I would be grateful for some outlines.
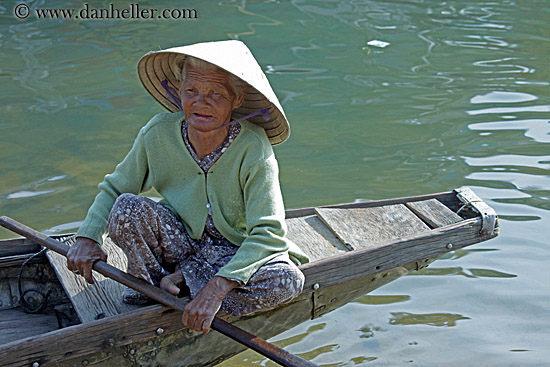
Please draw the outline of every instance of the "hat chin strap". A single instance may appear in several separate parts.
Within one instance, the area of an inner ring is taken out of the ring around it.
[[[264,120],[267,121],[271,118],[269,111],[272,107],[268,107],[263,109],[259,110],[247,115],[235,120],[233,120],[220,126],[213,129],[206,131],[209,132],[214,131],[223,127],[231,125],[243,120],[250,118],[257,115],[261,114]],[[166,79],[161,82],[161,84],[167,93],[170,98],[172,103],[174,103],[180,110],[185,117],[185,114],[180,103],[178,98],[177,98],[175,89],[168,85],[168,81]]]

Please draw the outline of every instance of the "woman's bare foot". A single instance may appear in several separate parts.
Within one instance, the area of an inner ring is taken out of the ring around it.
[[[180,292],[180,286],[184,279],[178,265],[175,270],[173,274],[163,277],[160,282],[160,288],[164,290],[173,295],[177,296]]]

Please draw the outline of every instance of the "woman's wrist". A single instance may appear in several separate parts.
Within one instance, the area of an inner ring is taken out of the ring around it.
[[[212,293],[212,294],[216,296],[220,301],[224,299],[227,294],[233,289],[239,285],[239,283],[235,281],[219,276],[214,276],[209,283],[208,281],[206,288],[207,286]]]

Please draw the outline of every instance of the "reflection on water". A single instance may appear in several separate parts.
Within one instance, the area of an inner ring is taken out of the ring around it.
[[[362,333],[360,337],[363,338],[369,338],[374,337],[376,332],[382,331],[382,327],[381,329],[380,327],[370,324],[362,327],[358,330]]]
[[[461,258],[470,254],[474,254],[482,252],[487,252],[498,251],[498,249],[493,249],[487,248],[483,249],[475,248],[461,248],[463,249],[458,249],[451,252],[449,252],[443,255],[440,259],[443,260],[456,260]]]
[[[474,97],[470,99],[470,103],[474,104],[485,103],[516,103],[537,100],[538,98],[537,96],[527,93],[514,92],[496,91],[492,91],[486,94],[474,96]]]
[[[54,190],[45,190],[41,191],[21,191],[12,193],[8,195],[4,198],[9,199],[26,198],[47,194],[54,192]]]
[[[408,274],[408,276],[440,276],[459,275],[464,276],[470,278],[482,277],[505,278],[512,278],[517,277],[517,275],[511,274],[506,273],[495,270],[489,269],[464,269],[460,267],[439,268],[435,266],[431,266],[428,268],[426,268],[419,271]]]
[[[355,302],[370,305],[391,304],[404,302],[410,300],[410,296],[408,295],[366,295],[361,297],[354,301]]]
[[[469,272],[475,277],[483,277],[504,278],[514,278],[518,276],[514,274],[510,274],[494,270],[488,269],[468,269]]]
[[[309,335],[317,332],[322,330],[326,327],[326,323],[322,322],[320,322],[313,325],[309,326],[305,332],[291,336],[290,337],[281,339],[277,341],[277,345],[282,348],[287,347],[285,346],[291,345],[300,341],[301,341]]]
[[[438,1],[294,0],[286,2],[231,0],[212,2],[188,0],[185,6],[199,9],[200,19],[192,22],[115,20],[75,22],[13,19],[11,5],[0,4],[0,79],[3,87],[0,93],[0,166],[0,214],[7,214],[48,232],[71,231],[80,223],[97,190],[96,184],[124,157],[140,127],[162,109],[146,94],[136,78],[135,63],[147,51],[206,40],[234,38],[246,41],[274,86],[292,126],[291,139],[276,149],[286,205],[292,208],[440,192],[467,185],[498,211],[502,234],[495,240],[451,253],[421,272],[401,279],[330,314],[285,333],[277,343],[324,366],[387,365],[444,365],[453,360],[462,365],[542,365],[549,360],[548,344],[550,281],[548,277],[550,212],[550,126],[548,50],[550,46],[549,9],[543,1]],[[263,358],[250,352],[233,358],[233,366],[272,365]],[[390,43],[384,49],[366,45],[373,39]],[[426,328],[422,324],[446,325],[456,324],[451,333],[444,328]],[[161,7],[160,2],[144,1],[139,5]],[[0,238],[14,237],[5,230],[0,230]],[[45,6],[46,1],[34,1],[31,6]],[[402,328],[404,323],[421,325]]]
[[[302,332],[288,337],[279,338],[275,343],[278,347],[288,350],[288,347],[300,342],[305,343],[308,347],[306,351],[296,352],[292,352],[299,356],[308,360],[310,360],[321,354],[329,353],[339,348],[338,344],[331,344],[319,346],[319,343],[310,343],[315,335],[326,327],[326,323],[320,322],[322,323],[315,323]],[[234,357],[223,362],[223,365],[228,367],[231,366],[237,367],[242,365],[243,361],[252,365],[256,365],[258,364],[272,366],[278,366],[275,363],[251,350],[247,350]]]
[[[61,186],[57,181],[65,180],[68,176],[63,174],[38,180],[37,182],[26,183],[21,187],[16,188],[17,191],[12,192],[2,195],[2,192],[0,190],[0,202],[4,200],[16,199],[29,198],[37,196],[49,194],[66,190],[66,187]],[[42,187],[54,186],[57,188],[55,189],[37,190]],[[50,183],[55,182],[54,185]]]
[[[537,106],[515,107],[498,107],[467,111],[468,115],[491,114],[508,114],[526,112],[550,112],[550,105],[541,105]]]
[[[80,226],[83,222],[83,220],[81,221],[75,221],[73,222],[60,224],[52,227],[44,231],[43,232],[49,235],[52,235],[62,233],[73,233],[77,231]]]
[[[395,312],[391,314],[393,316],[390,320],[390,324],[395,325],[421,325],[421,324],[433,326],[444,327],[451,327],[456,326],[457,321],[462,320],[466,320],[470,317],[465,317],[461,315],[455,314],[442,313],[426,314],[414,314],[403,312]]]
[[[550,143],[550,120],[542,119],[527,119],[525,120],[503,121],[482,122],[470,124],[468,127],[472,130],[491,131],[514,130],[525,130],[524,136],[530,138],[536,142],[543,143]]]
[[[305,353],[301,353],[299,356],[303,358],[308,360],[312,360],[317,357],[323,354],[330,353],[337,351],[340,347],[338,344],[327,344],[329,345],[324,345],[316,348]]]
[[[550,155],[538,156],[529,156],[509,154],[500,155],[485,157],[463,157],[469,166],[484,166],[488,167],[501,166],[510,166],[517,167],[517,169],[521,169],[523,167],[528,167],[540,169],[542,174],[550,170]]]
[[[497,172],[475,172],[465,177],[469,179],[488,181],[494,180],[495,181],[502,181],[510,183],[520,190],[547,190],[550,186],[550,177],[546,172],[541,175],[535,175],[526,173],[506,172],[495,171]]]

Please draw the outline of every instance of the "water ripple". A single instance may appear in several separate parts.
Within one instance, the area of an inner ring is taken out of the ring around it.
[[[524,120],[504,121],[485,122],[469,124],[468,127],[471,130],[491,131],[508,130],[525,130],[524,135],[540,143],[550,143],[550,120],[538,119],[528,119]]]
[[[81,221],[76,221],[68,223],[65,223],[58,225],[52,227],[47,230],[43,231],[45,233],[49,235],[52,235],[61,233],[65,233],[71,231],[75,232],[82,225],[83,221],[84,220],[79,220]]]
[[[533,73],[535,70],[527,66],[520,65],[516,63],[511,63],[509,61],[522,60],[516,57],[506,57],[504,58],[493,59],[487,60],[482,60],[473,62],[473,66],[479,66],[489,68],[509,68],[506,70],[501,70],[497,71],[493,70],[482,71],[479,73],[483,73],[500,74],[505,73],[509,74],[511,73],[515,74],[520,73],[526,74],[529,73]],[[514,69],[508,69],[510,68],[516,68]]]
[[[426,268],[416,272],[411,273],[406,276],[441,276],[458,275],[463,276],[469,278],[477,278],[481,277],[488,278],[513,278],[517,277],[517,275],[491,269],[484,269],[476,268],[466,269],[456,266],[458,267],[434,267]]]
[[[495,171],[491,172],[475,172],[470,174],[465,177],[467,179],[485,181],[498,181],[510,183],[520,190],[549,190],[550,186],[550,176],[547,172],[543,172],[539,175],[530,174],[513,172],[502,172]]]
[[[505,154],[503,155],[499,155],[483,157],[473,157],[461,156],[469,166],[490,166],[505,167],[509,166],[522,167],[530,167],[545,170],[550,170],[550,155],[542,156],[531,156],[523,155]]]
[[[27,198],[37,196],[44,195],[55,192],[55,190],[30,191],[24,190],[23,191],[15,192],[7,195],[5,199],[12,199]]]
[[[487,103],[516,103],[537,100],[538,98],[537,96],[527,93],[518,92],[502,91],[493,91],[483,95],[476,95],[470,99],[470,103],[474,104]]]
[[[540,105],[538,106],[512,107],[497,107],[475,110],[466,111],[469,115],[490,114],[508,114],[522,112],[550,112],[550,105]]]
[[[470,319],[470,318],[458,314],[444,313],[420,314],[415,314],[404,312],[392,312],[392,318],[390,318],[390,324],[395,325],[427,325],[441,327],[449,327],[456,326],[457,321]]]

